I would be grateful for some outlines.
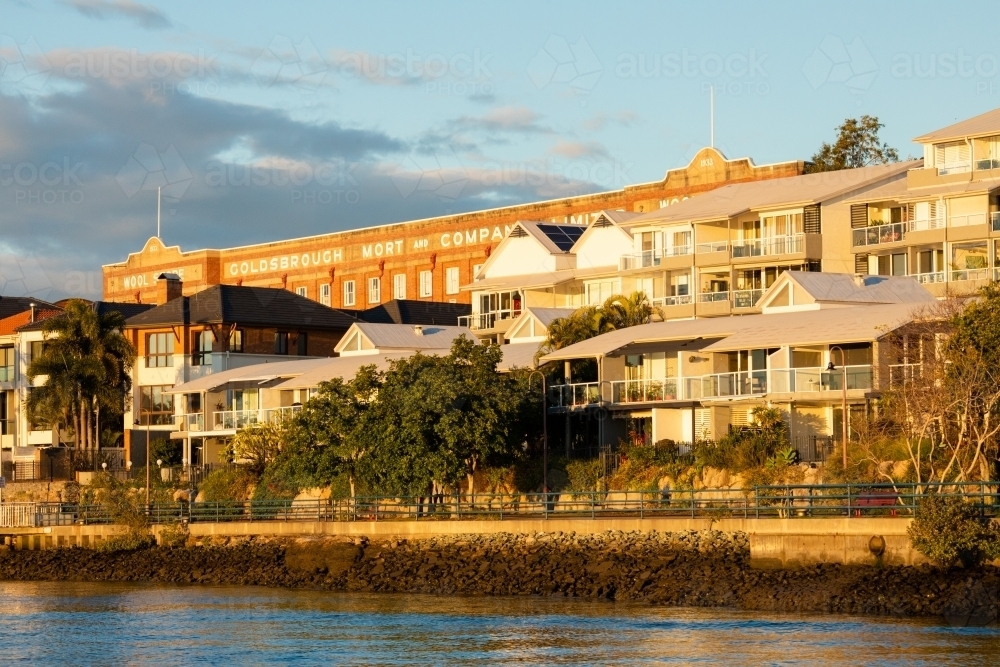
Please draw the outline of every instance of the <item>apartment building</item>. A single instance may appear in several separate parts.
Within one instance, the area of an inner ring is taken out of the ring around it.
[[[997,194],[1000,189],[1000,108],[920,136],[913,140],[922,146],[923,162],[907,172],[906,177],[866,192],[851,200],[851,244],[854,255],[854,271],[873,275],[912,276],[937,296],[970,294],[987,282],[1000,277],[1000,211]]]
[[[844,402],[850,415],[865,410],[868,403],[911,360],[895,358],[896,347],[885,342],[935,304],[936,299],[911,277],[876,276],[790,271],[781,274],[758,302],[760,313],[739,317],[688,319],[647,324],[605,334],[545,355],[541,362],[591,362],[589,376],[551,387],[550,413],[566,415],[567,441],[573,441],[574,416],[601,415],[598,437],[603,444],[634,437],[646,442],[668,439],[683,443],[721,438],[733,427],[748,424],[752,408],[766,404],[783,410],[793,442],[804,456],[811,451],[818,460],[817,442],[833,443],[841,432]]]
[[[703,195],[646,214],[610,210],[601,211],[588,228],[531,221],[518,222],[477,273],[476,280],[462,288],[472,294],[472,313],[466,320],[477,335],[499,341],[511,339],[507,331],[543,338],[547,324],[534,315],[528,331],[517,321],[533,308],[563,316],[582,306],[602,304],[610,295],[644,292],[657,309],[657,317],[664,320],[760,313],[759,300],[784,271],[853,271],[855,262],[850,241],[853,198],[871,190],[905,182],[909,171],[920,166],[920,161],[906,162],[724,186]]]

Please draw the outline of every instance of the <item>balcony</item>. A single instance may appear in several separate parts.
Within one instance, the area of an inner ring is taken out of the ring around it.
[[[910,232],[927,231],[945,228],[945,219],[942,217],[934,217],[925,219],[908,221],[907,225]]]
[[[651,305],[655,307],[664,307],[682,305],[689,305],[693,303],[693,295],[688,294],[686,295],[680,295],[651,298]]]
[[[938,175],[941,176],[952,174],[967,173],[972,170],[971,162],[964,162],[962,163],[958,163],[946,165],[938,168],[937,171]]]
[[[204,413],[191,413],[180,415],[177,419],[180,430],[192,432],[203,432],[237,430],[253,425],[267,423],[278,423],[301,410],[302,405],[275,408],[244,410],[218,411],[213,412],[210,423],[206,426]]]
[[[750,289],[748,290],[736,290],[732,292],[733,304],[734,308],[754,308],[764,293],[764,289]]]
[[[918,363],[905,363],[901,364],[896,364],[888,366],[889,374],[889,381],[891,385],[899,385],[922,377],[922,364]]]
[[[729,301],[729,291],[724,291],[722,292],[709,292],[699,293],[697,300],[700,303],[705,303],[724,302]]]
[[[908,223],[892,223],[853,230],[853,246],[867,246],[891,243],[903,240]]]
[[[497,328],[498,322],[513,322],[522,312],[521,308],[513,309],[514,308],[482,313],[475,313],[465,316],[460,316],[458,319],[459,326],[465,326],[474,331],[485,330],[492,330]]]
[[[696,253],[701,254],[723,252],[727,252],[729,247],[728,241],[716,241],[714,242],[697,243],[696,248]]]
[[[756,257],[799,253],[803,252],[804,244],[804,234],[796,234],[796,235],[746,240],[735,243],[732,247],[732,258]]]
[[[645,251],[638,253],[628,254],[620,256],[620,271],[626,271],[635,269],[659,267],[662,263],[663,258],[688,255],[692,254],[692,248],[689,244],[684,246],[679,246],[652,251]]]
[[[984,224],[986,223],[986,213],[976,213],[974,214],[958,215],[949,217],[948,222],[948,227],[961,227]]]
[[[925,284],[943,283],[945,280],[945,271],[939,271],[937,272],[930,272],[915,274],[911,274],[911,277],[915,279],[918,283]]]
[[[950,282],[979,281],[989,280],[990,272],[988,268],[977,268],[971,269],[955,270],[951,271]]]
[[[578,408],[596,404],[601,402],[599,383],[595,382],[554,385],[548,388],[548,393],[549,406],[559,408]]]
[[[983,170],[1000,169],[1000,159],[981,159],[976,161],[975,166],[976,170]]]
[[[670,401],[679,399],[677,390],[678,386],[677,378],[668,378],[664,379],[642,379],[618,381],[612,381],[612,402],[616,404],[625,404]]]

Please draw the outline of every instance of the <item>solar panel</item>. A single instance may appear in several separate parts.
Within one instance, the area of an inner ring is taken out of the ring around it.
[[[569,251],[587,228],[583,226],[569,226],[545,224],[538,224],[537,228],[548,238],[562,251]]]

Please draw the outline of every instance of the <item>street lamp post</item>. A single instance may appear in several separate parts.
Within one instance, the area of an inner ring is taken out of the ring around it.
[[[528,377],[528,384],[530,389],[531,378],[537,373],[541,378],[542,398],[543,434],[543,493],[548,493],[547,474],[547,456],[548,446],[547,423],[547,392],[545,375],[539,370],[535,370],[530,373]]]
[[[837,349],[840,353],[842,373],[842,462],[846,478],[848,463],[848,456],[847,452],[848,442],[848,424],[847,401],[847,378],[845,354],[843,349],[839,346],[834,346],[829,349],[831,357],[826,370],[832,373],[836,370],[833,360],[833,351]]]

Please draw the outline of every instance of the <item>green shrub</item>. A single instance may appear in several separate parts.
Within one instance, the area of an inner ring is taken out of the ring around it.
[[[699,465],[722,469],[737,473],[768,464],[768,460],[774,460],[778,453],[787,447],[787,428],[780,410],[761,406],[754,409],[752,413],[753,421],[750,426],[738,427],[717,442],[701,442],[696,444],[695,449],[696,460]]]
[[[1000,558],[1000,530],[972,504],[958,497],[947,497],[931,495],[921,501],[913,521],[907,530],[913,547],[925,556],[943,566],[951,566],[959,562],[965,567],[977,566],[987,559]]]
[[[204,501],[211,502],[244,501],[249,499],[253,489],[257,482],[257,478],[248,470],[244,468],[230,468],[215,471],[208,475],[199,486],[199,491]]]
[[[568,462],[566,466],[566,471],[569,481],[569,486],[568,490],[576,492],[591,492],[596,491],[601,477],[604,471],[600,459],[579,459]]]
[[[189,529],[186,524],[179,522],[162,526],[159,535],[161,546],[171,548],[184,547],[190,535]]]

